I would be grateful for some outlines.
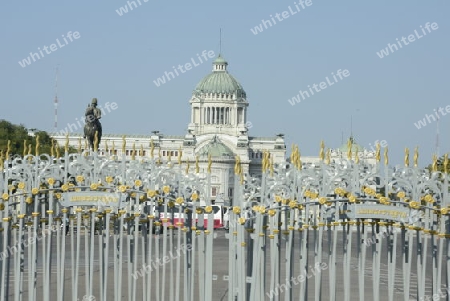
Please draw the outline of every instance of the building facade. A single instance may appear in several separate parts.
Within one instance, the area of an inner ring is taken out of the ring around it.
[[[125,155],[126,160],[148,158],[153,157],[164,162],[170,161],[178,165],[178,157],[181,153],[181,161],[185,168],[189,162],[191,172],[195,172],[195,167],[197,160],[202,174],[206,172],[209,155],[212,160],[211,175],[212,189],[211,194],[214,199],[229,201],[233,193],[234,176],[234,166],[238,155],[245,175],[257,176],[261,175],[263,152],[268,151],[274,164],[284,162],[286,157],[286,147],[283,134],[273,137],[254,137],[249,135],[249,123],[246,118],[249,106],[245,91],[242,86],[228,71],[228,63],[220,54],[213,63],[213,71],[202,79],[195,88],[190,99],[191,113],[186,135],[171,136],[156,132],[146,135],[129,135],[125,136],[104,134],[98,149],[100,155],[115,155],[120,159]],[[88,147],[81,134],[71,133],[69,137],[69,145],[82,151]],[[52,137],[61,145],[65,145],[66,137],[60,134],[53,134]],[[153,144],[153,154],[149,153]]]

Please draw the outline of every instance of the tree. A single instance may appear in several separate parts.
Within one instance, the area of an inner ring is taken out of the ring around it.
[[[444,168],[445,156],[447,155],[445,155],[438,158],[437,157],[436,163],[437,171],[442,172],[444,172]],[[433,162],[427,166],[427,168],[430,172],[433,171]],[[447,172],[449,172],[450,170],[450,159],[448,162],[447,168]]]
[[[34,131],[34,137],[29,135],[27,128],[23,125],[15,125],[5,120],[0,120],[0,151],[5,155],[8,148],[8,141],[10,141],[10,145],[9,156],[20,155],[21,157],[24,153],[24,149],[26,154],[30,153],[34,155],[36,150],[36,137],[39,137],[39,153],[41,154],[46,153],[50,155],[53,143],[52,139],[46,131]],[[59,152],[64,154],[64,148],[59,145]],[[76,150],[70,147],[69,152],[76,152]],[[31,147],[31,153],[30,150],[30,145]]]

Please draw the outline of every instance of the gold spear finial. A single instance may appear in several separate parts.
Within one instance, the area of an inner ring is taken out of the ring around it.
[[[376,161],[379,162],[380,162],[381,158],[381,146],[379,142],[376,145]]]
[[[358,147],[356,147],[355,152],[355,163],[358,164],[359,164],[360,160],[360,156],[358,150],[359,152]]]
[[[432,171],[434,172],[438,171],[438,165],[437,163],[438,159],[435,153],[433,156]]]
[[[298,154],[298,147],[295,145],[294,144],[291,156],[291,164],[296,167],[298,167],[298,159],[299,161]]]
[[[7,159],[9,158],[9,154],[11,150],[11,142],[9,139],[7,143],[6,160]]]
[[[211,169],[212,161],[211,154],[208,154],[208,163],[207,172],[210,173],[211,173]]]
[[[124,136],[122,136],[122,153],[124,154],[126,153],[125,148],[126,150],[126,137]]]
[[[50,153],[51,157],[54,157],[54,141],[55,143],[54,139],[51,139],[51,146]]]
[[[385,147],[384,152],[384,162],[386,166],[387,166],[389,162],[388,153],[388,147]]]
[[[235,169],[234,167],[235,173],[236,175],[240,174],[240,159],[238,155],[236,155],[235,160],[236,160],[235,163]]]
[[[326,162],[325,162],[328,166],[331,162],[331,150],[329,147],[327,150],[326,157]]]
[[[261,161],[262,167],[263,172],[266,172],[267,170],[267,154],[265,150],[263,153],[262,163]],[[235,169],[236,171],[236,167],[235,165]]]
[[[112,144],[111,154],[114,156],[115,154],[115,142],[113,139]]]
[[[199,168],[199,156],[196,156],[196,167],[195,165],[196,169],[196,173],[198,174],[200,169]]]
[[[292,144],[290,158],[291,163],[293,163],[294,165],[295,161],[295,144]]]
[[[24,140],[24,144],[23,157],[25,157],[27,153],[27,142],[28,141]]]
[[[319,156],[321,161],[323,161],[325,157],[325,150],[324,152],[325,146],[324,142],[322,139],[320,147],[320,151]]]
[[[188,174],[189,173],[190,163],[188,159],[186,161],[186,166],[185,173]]]
[[[60,158],[60,151],[58,143],[58,141],[55,141],[55,145],[56,157],[59,158]]]
[[[39,147],[40,149],[39,135],[36,135],[36,143],[35,152],[36,156],[39,156]]]
[[[270,160],[270,173],[271,177],[273,177],[274,171],[274,166],[273,157],[272,155],[271,157],[269,152]]]
[[[413,162],[414,160],[414,167],[418,167],[418,160],[419,156],[418,147],[416,146],[414,153]]]
[[[351,160],[352,156],[352,148],[353,142],[351,138],[348,141],[347,146],[348,150],[347,152],[347,156],[348,160]]]
[[[151,139],[150,142],[150,149],[151,147],[150,151],[150,155],[153,160],[154,157],[154,151],[155,145],[154,147],[153,139]]]
[[[443,162],[444,166],[444,173],[448,173],[448,167],[447,169],[448,165],[448,154],[447,152],[444,156],[444,164]]]
[[[97,152],[98,150],[99,139],[98,135],[98,131],[96,131],[94,137],[94,151]]]
[[[182,150],[180,145],[178,153],[178,163],[181,167],[182,161]]]
[[[301,154],[299,150],[298,146],[296,146],[296,165],[297,169],[301,170],[302,168]]]
[[[135,161],[133,160],[135,160],[136,150],[135,142],[134,141],[132,145],[132,149],[131,160]]]
[[[404,161],[405,167],[409,167],[409,149],[407,148],[405,148],[405,154]]]
[[[69,150],[69,135],[67,132],[65,142],[65,152],[66,154]]]

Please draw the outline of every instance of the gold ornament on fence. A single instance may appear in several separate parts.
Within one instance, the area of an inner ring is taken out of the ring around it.
[[[414,163],[414,167],[418,167],[418,158],[419,156],[418,147],[416,147],[414,153],[413,161]]]
[[[35,152],[36,156],[39,156],[39,147],[40,149],[39,135],[37,135],[36,138],[36,143]]]
[[[94,137],[94,151],[97,152],[98,150],[99,137],[98,136],[98,131],[96,131]]]
[[[379,142],[376,145],[376,161],[379,162],[380,162],[381,158],[381,146]]]
[[[111,153],[114,157],[115,153],[115,143],[116,142],[112,141],[112,146]]]
[[[51,141],[51,146],[50,153],[51,157],[54,157],[54,149],[55,145],[53,144],[55,144],[55,140],[53,138]]]
[[[185,173],[188,174],[189,172],[190,164],[188,160],[186,160],[186,166]]]
[[[347,152],[347,156],[348,160],[351,160],[352,156],[352,148],[353,142],[351,138],[348,141],[347,146],[348,150]]]
[[[331,150],[329,147],[327,150],[326,157],[326,162],[325,162],[328,166],[331,162]]]
[[[59,146],[57,141],[56,140],[55,145],[56,157],[59,158],[60,156],[60,151]]]
[[[132,145],[132,149],[131,160],[135,161],[133,160],[135,160],[136,151],[136,147],[134,142]]]
[[[405,154],[404,161],[405,167],[409,167],[409,149],[407,148],[405,148]]]
[[[27,152],[27,143],[26,142],[28,141],[24,140],[24,144],[23,157],[25,157]]]
[[[207,172],[210,173],[211,173],[211,169],[212,161],[211,154],[208,154],[208,163]]]
[[[432,171],[434,172],[438,171],[438,167],[437,163],[438,159],[436,155],[433,155]]]
[[[325,151],[324,153],[325,146],[324,142],[322,139],[320,147],[320,151],[319,156],[321,161],[323,161],[325,156]]]
[[[154,157],[154,151],[155,145],[154,147],[153,139],[151,139],[150,142],[150,155],[153,160]]]
[[[443,162],[444,166],[444,173],[448,173],[448,167],[447,169],[448,165],[448,155],[447,152],[444,156],[444,164]]]
[[[236,160],[235,162],[235,166],[234,170],[236,175],[239,175],[241,171],[240,170],[241,166],[240,168],[240,160],[239,156],[236,155],[235,160]]]
[[[66,134],[65,145],[65,152],[67,153],[69,149],[69,134]]]

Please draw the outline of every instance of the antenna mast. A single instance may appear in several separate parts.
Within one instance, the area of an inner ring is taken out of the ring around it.
[[[57,95],[58,91],[58,72],[59,64],[56,68],[55,88],[54,108],[54,131],[56,134],[57,130],[57,119],[58,97]]]
[[[220,27],[220,32],[219,47],[219,55],[220,55],[222,51],[221,52],[222,38],[222,30]]]

